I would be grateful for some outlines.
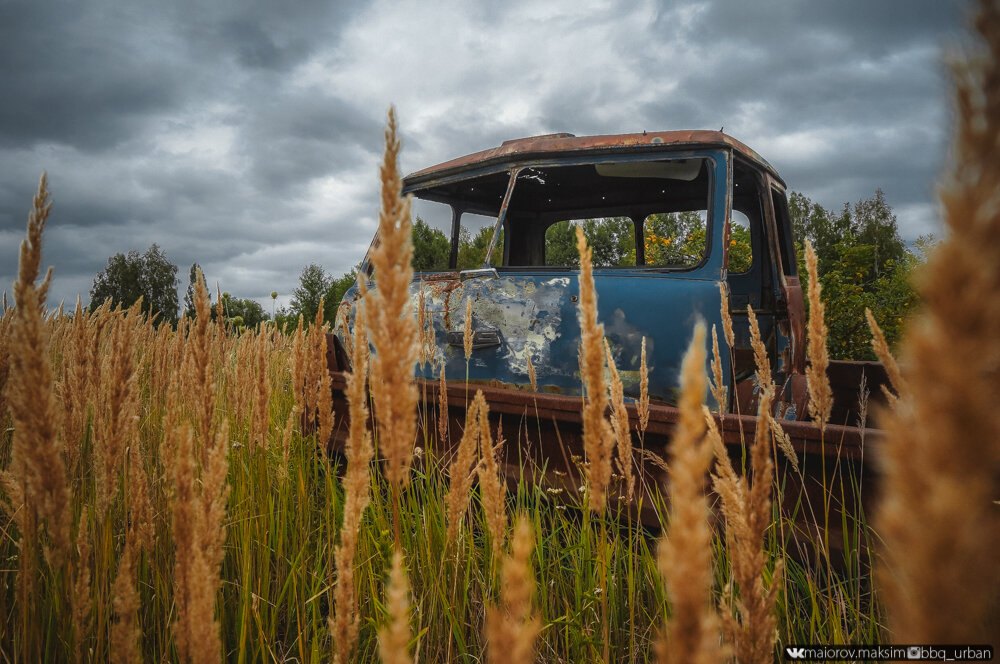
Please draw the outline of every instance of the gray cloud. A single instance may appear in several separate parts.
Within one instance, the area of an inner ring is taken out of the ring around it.
[[[6,94],[0,117],[0,281],[9,288],[30,201],[40,170],[48,170],[56,204],[46,238],[45,261],[56,266],[53,300],[83,298],[110,255],[158,243],[178,268],[183,290],[191,262],[202,264],[210,281],[239,296],[258,298],[269,311],[272,289],[285,304],[303,266],[315,261],[338,275],[360,260],[373,234],[378,202],[377,181],[385,108],[397,104],[403,137],[402,169],[409,171],[526,135],[568,130],[579,135],[679,128],[725,128],[773,162],[791,187],[832,208],[869,196],[880,186],[896,209],[905,238],[937,228],[933,189],[947,145],[948,87],[941,48],[958,41],[964,2],[779,2],[763,6],[731,0],[629,3],[620,0],[486,3],[433,0],[422,3],[239,2],[113,3],[108,0],[43,3],[10,0],[0,5],[0,87]]]

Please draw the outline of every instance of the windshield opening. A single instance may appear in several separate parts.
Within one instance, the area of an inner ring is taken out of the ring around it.
[[[521,266],[575,267],[579,264],[575,240],[576,226],[581,226],[594,253],[595,267],[651,267],[663,269],[690,269],[701,264],[705,258],[712,176],[709,159],[692,157],[641,161],[616,161],[600,163],[537,165],[520,168],[500,233],[490,259],[490,265]],[[415,231],[415,269],[474,269],[482,266],[509,181],[509,171],[503,170],[414,191]],[[433,236],[432,246],[424,247],[428,228]],[[448,263],[442,260],[444,244],[449,244]],[[437,213],[423,212],[436,205]]]

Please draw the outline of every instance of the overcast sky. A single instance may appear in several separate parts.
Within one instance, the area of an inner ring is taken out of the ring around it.
[[[830,208],[869,197],[880,186],[896,212],[904,240],[940,229],[933,188],[947,155],[950,107],[944,56],[959,43],[968,6],[959,0],[631,2],[626,1],[372,2],[229,0],[198,2],[150,0],[1,0],[0,16],[0,289],[10,290],[31,199],[42,170],[47,170],[55,204],[45,237],[44,264],[56,267],[50,302],[88,300],[93,280],[112,254],[159,244],[178,269],[182,294],[191,262],[200,262],[210,283],[239,297],[252,297],[271,310],[270,291],[286,304],[304,266],[314,261],[339,276],[361,259],[373,235],[378,202],[377,171],[386,109],[396,104],[403,139],[402,170],[411,171],[518,137],[563,131],[578,135],[721,127],[769,160],[793,189]]]

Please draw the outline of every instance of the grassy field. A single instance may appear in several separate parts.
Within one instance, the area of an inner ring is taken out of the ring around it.
[[[350,562],[358,605],[356,648],[350,662],[377,658],[377,630],[392,619],[384,585],[398,541],[412,590],[406,644],[421,661],[478,661],[484,654],[486,614],[504,601],[513,584],[503,582],[515,522],[520,523],[533,550],[529,557],[520,549],[530,611],[538,618],[537,652],[545,661],[593,661],[604,657],[604,643],[614,661],[646,661],[669,609],[658,562],[656,534],[629,525],[625,514],[591,512],[578,496],[555,495],[525,481],[505,497],[498,482],[470,481],[487,443],[476,441],[477,424],[468,424],[464,482],[449,483],[449,466],[462,467],[461,459],[438,456],[436,439],[423,439],[406,487],[395,490],[378,465],[363,462],[362,490],[372,500],[361,516],[355,503],[344,517],[351,472],[328,461],[314,435],[302,436],[298,408],[310,409],[319,390],[294,389],[323,375],[316,330],[292,335],[268,328],[236,335],[202,317],[176,331],[151,325],[140,313],[102,310],[47,318],[39,329],[49,341],[38,379],[18,384],[19,371],[11,366],[9,407],[23,400],[37,434],[28,442],[41,472],[38,488],[26,486],[30,471],[14,472],[11,459],[15,429],[6,426],[2,449],[9,500],[0,555],[5,560],[0,648],[10,660],[136,660],[225,660],[327,661],[335,648],[330,626],[340,576],[336,549],[349,527],[357,528]],[[804,566],[785,556],[776,510],[767,507],[761,582],[769,588],[776,561],[785,566],[785,585],[773,600],[779,642],[865,642],[879,639],[879,608],[854,572]],[[737,574],[726,541],[710,531],[702,513],[713,565],[706,569],[715,599],[729,608],[735,600],[727,591]],[[34,490],[42,497],[34,511],[13,501]],[[10,313],[3,324],[5,343],[18,348]]]
[[[330,461],[320,445],[334,425],[321,329],[235,331],[212,321],[203,284],[196,293],[198,315],[174,328],[154,325],[133,309],[46,313],[47,278],[39,280],[42,235],[49,212],[44,177],[32,209],[13,297],[0,319],[0,503],[0,661],[363,662],[371,661],[768,662],[788,643],[987,642],[999,632],[995,601],[998,585],[1000,424],[994,402],[1000,394],[996,338],[1000,338],[1000,161],[1000,8],[983,1],[977,27],[988,49],[957,68],[956,164],[941,193],[950,234],[929,264],[922,288],[925,306],[904,344],[899,367],[882,347],[898,399],[881,420],[889,435],[881,452],[883,497],[877,515],[850,514],[845,524],[871,546],[847,551],[854,564],[833,565],[822,531],[792,557],[791,518],[776,507],[783,482],[771,458],[780,445],[780,429],[761,421],[762,436],[746,442],[749,478],[722,454],[700,406],[713,378],[702,374],[712,335],[696,328],[683,373],[680,425],[672,441],[652,439],[620,425],[615,382],[606,385],[601,330],[593,313],[585,246],[581,277],[582,373],[590,398],[585,408],[586,480],[574,496],[522,481],[510,489],[498,478],[497,455],[517,453],[517,437],[501,444],[478,403],[448,444],[431,432],[416,441],[416,392],[410,380],[424,334],[408,307],[409,261],[408,204],[399,198],[394,120],[391,116],[383,175],[381,243],[374,260],[379,280],[356,323],[372,342],[350,345],[356,371],[347,387],[353,421],[345,460]],[[638,443],[667,446],[670,481],[655,506],[666,526],[656,533],[633,525],[612,497],[631,470]],[[821,318],[810,320],[811,413],[821,424],[827,411]],[[711,527],[709,505],[724,516],[725,529]],[[376,426],[367,428],[369,404],[375,403]]]

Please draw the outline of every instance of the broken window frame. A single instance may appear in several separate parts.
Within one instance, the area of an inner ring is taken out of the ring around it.
[[[716,238],[729,236],[725,226],[729,221],[731,200],[728,191],[731,185],[731,151],[721,148],[707,148],[694,150],[650,151],[597,155],[593,153],[523,160],[515,164],[501,163],[450,174],[419,183],[404,186],[403,193],[422,199],[449,205],[452,212],[449,265],[449,270],[456,271],[462,215],[468,212],[484,214],[458,200],[419,194],[441,186],[506,172],[508,176],[507,185],[494,223],[493,236],[480,269],[525,269],[555,271],[567,269],[561,266],[532,265],[528,266],[509,266],[510,248],[509,232],[503,248],[503,257],[500,265],[490,266],[501,228],[503,228],[519,176],[523,171],[534,168],[549,168],[610,163],[646,162],[697,159],[703,160],[707,169],[706,214],[706,247],[701,263],[690,266],[650,266],[638,263],[644,252],[636,246],[636,266],[618,267],[601,267],[597,270],[627,270],[651,273],[691,274],[710,269],[715,275],[721,275],[728,249],[725,244],[716,242]],[[642,236],[645,217],[639,222],[633,221],[636,227],[636,245]],[[721,245],[722,252],[716,250],[716,245]],[[719,210],[723,211],[721,220]]]

